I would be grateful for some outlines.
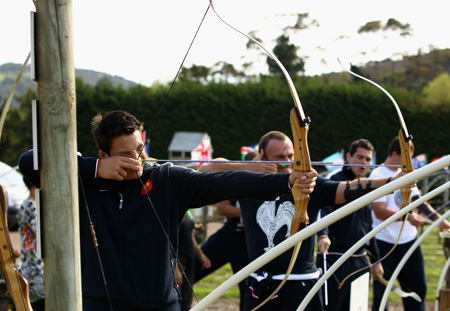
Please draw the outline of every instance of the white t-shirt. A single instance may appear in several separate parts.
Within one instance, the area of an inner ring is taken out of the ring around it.
[[[376,239],[389,243],[394,244],[398,238],[402,224],[402,221],[396,221],[384,229],[375,236]],[[400,188],[393,193],[380,198],[374,201],[374,203],[379,202],[386,202],[386,208],[396,211],[400,210],[402,196],[401,195]],[[408,221],[406,221],[405,226],[400,237],[399,244],[407,243],[415,239],[417,235],[417,229]],[[394,176],[401,170],[393,171],[386,167],[378,167],[370,174],[370,178],[382,178]],[[373,226],[374,228],[383,222],[383,220],[377,218],[372,210]],[[411,197],[421,194],[415,186],[412,190]]]

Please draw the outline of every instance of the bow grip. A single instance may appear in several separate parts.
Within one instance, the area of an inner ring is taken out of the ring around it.
[[[404,129],[400,129],[399,134],[398,134],[401,152],[401,170],[404,172],[412,172],[413,170],[413,166],[411,154],[413,148],[412,145],[412,139],[413,139],[411,135],[407,137],[406,137]]]
[[[302,120],[297,108],[295,107],[291,109],[290,118],[291,127],[293,135],[294,153],[293,169],[305,173],[311,171],[312,169],[308,145],[307,140],[307,136],[309,128],[310,120],[309,118]],[[303,229],[308,224],[309,220],[307,212],[307,206],[309,202],[309,195],[304,193],[299,189],[293,186],[292,189],[292,193],[295,203],[295,210],[291,226],[291,236],[299,231],[299,229]]]
[[[413,167],[411,154],[412,148],[412,137],[411,135],[407,137],[403,128],[400,130],[398,135],[401,153],[401,170],[404,172],[413,172]],[[401,209],[408,205],[410,202],[411,189],[407,187],[401,188],[402,200],[400,207]]]

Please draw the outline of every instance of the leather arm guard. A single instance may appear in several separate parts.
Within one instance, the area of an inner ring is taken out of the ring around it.
[[[366,188],[363,188],[361,184],[359,179],[358,178],[357,189],[350,189],[350,184],[348,180],[347,181],[346,188],[344,191],[344,196],[347,202],[350,202],[374,190],[375,190],[375,188],[371,188],[371,180],[369,179],[367,183]]]

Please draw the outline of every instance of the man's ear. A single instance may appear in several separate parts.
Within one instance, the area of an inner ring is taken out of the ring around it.
[[[260,149],[259,152],[259,153],[257,157],[258,159],[256,160],[261,160],[266,161],[267,159],[267,157],[265,155],[264,149]]]
[[[101,159],[108,158],[109,156],[107,153],[101,150],[99,150],[99,158]]]
[[[347,163],[349,163],[349,158],[350,160],[351,156],[349,152],[348,153],[347,151],[346,156]]]

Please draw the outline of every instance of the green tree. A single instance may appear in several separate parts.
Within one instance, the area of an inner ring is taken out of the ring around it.
[[[381,21],[372,21],[368,22],[359,28],[357,32],[360,34],[370,32],[377,32],[382,28],[381,23]]]
[[[218,68],[212,72],[212,76],[217,76],[221,77],[223,81],[227,81],[231,78],[240,79],[245,77],[244,73],[235,69],[235,67],[231,64],[226,62],[220,61],[215,64],[213,67]]]
[[[396,31],[400,31],[400,35],[403,36],[407,36],[411,35],[411,31],[412,31],[410,24],[406,23],[407,24],[403,24],[397,20],[393,18],[389,18],[385,25],[383,27],[381,21],[371,21],[362,26],[358,29],[358,34],[366,33],[371,32],[377,32],[381,30],[387,31],[388,30]]]
[[[204,82],[206,83],[211,70],[207,67],[202,65],[197,65],[193,64],[190,68],[183,67],[181,72],[179,76],[180,80],[180,81],[187,80],[191,80],[199,82]]]
[[[19,107],[11,108],[7,114],[0,143],[0,157],[1,161],[13,166],[17,165],[19,157],[22,153],[32,148],[32,134],[31,101],[37,98],[36,91],[29,87],[26,93],[17,97],[19,103]]]
[[[93,117],[98,111],[95,98],[95,91],[93,86],[89,84],[84,82],[82,79],[77,77],[76,80],[76,95],[77,107],[76,111],[77,115],[77,126],[78,150],[85,156],[97,156],[96,148],[95,143],[90,132],[90,124]]]
[[[450,75],[447,73],[442,73],[428,84],[424,88],[422,92],[423,97],[425,105],[430,106],[439,106],[450,105]]]
[[[289,37],[282,35],[276,39],[276,45],[273,50],[274,54],[283,65],[287,71],[293,78],[300,74],[304,74],[304,69],[305,63],[302,58],[298,57],[297,52],[297,47],[293,44],[289,44]],[[267,56],[267,62],[269,69],[269,71],[272,76],[282,76],[281,70],[273,59]]]
[[[406,23],[407,24],[403,24],[397,20],[393,18],[389,18],[386,24],[383,29],[386,30],[392,30],[394,31],[399,30],[401,31],[400,35],[403,36],[407,36],[411,35],[411,29],[412,31],[410,24]]]

